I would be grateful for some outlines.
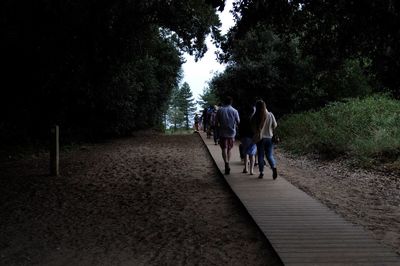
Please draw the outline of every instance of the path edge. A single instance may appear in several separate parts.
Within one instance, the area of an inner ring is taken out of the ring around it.
[[[249,220],[250,220],[254,227],[257,228],[258,233],[263,236],[263,238],[266,243],[268,247],[272,251],[272,255],[276,256],[281,264],[282,265],[284,265],[283,261],[270,242],[267,237],[256,222],[240,199],[234,191],[219,168],[210,151],[207,147],[207,145],[204,140],[204,139],[200,134],[202,133],[198,132],[193,133],[197,134],[203,144],[204,149],[206,150],[208,155],[213,163],[213,166],[216,168],[218,175],[221,179],[230,192],[241,207]]]

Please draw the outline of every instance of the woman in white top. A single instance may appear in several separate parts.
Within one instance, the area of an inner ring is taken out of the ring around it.
[[[253,130],[255,135],[260,135],[260,140],[257,142],[258,162],[262,162],[258,164],[260,173],[258,178],[263,178],[264,174],[264,164],[262,163],[264,160],[264,153],[273,173],[273,179],[277,179],[277,172],[276,163],[273,154],[274,145],[272,144],[273,131],[277,126],[276,120],[273,114],[267,110],[265,102],[259,99],[256,104],[256,109],[251,121]]]

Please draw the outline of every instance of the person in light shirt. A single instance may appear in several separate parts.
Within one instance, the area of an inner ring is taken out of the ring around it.
[[[264,160],[265,155],[272,170],[272,176],[274,180],[277,178],[277,173],[276,162],[273,153],[274,146],[272,140],[274,130],[277,126],[276,120],[273,114],[267,110],[265,102],[259,99],[256,104],[256,109],[254,114],[251,120],[251,124],[254,135],[257,139],[256,141],[258,154],[259,170],[259,178],[263,178],[264,174],[264,164],[262,163]]]
[[[233,100],[231,96],[226,96],[223,102],[223,106],[217,111],[216,119],[219,126],[219,143],[222,151],[222,155],[225,165],[225,174],[230,174],[230,168],[229,164],[231,156],[231,150],[233,146],[236,134],[236,128],[240,122],[239,114],[237,110],[232,107]]]

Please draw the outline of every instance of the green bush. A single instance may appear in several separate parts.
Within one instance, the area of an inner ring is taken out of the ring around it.
[[[330,102],[337,101],[348,98],[363,97],[371,95],[373,90],[370,84],[371,79],[366,72],[366,67],[363,66],[365,60],[359,59],[348,59],[335,69],[323,70],[314,73],[313,77],[310,82],[305,84],[301,87],[296,89],[294,95],[296,99],[294,110],[303,111],[321,107]]]
[[[365,166],[371,165],[377,161],[386,163],[399,164],[400,156],[400,101],[392,99],[386,95],[376,95],[361,99],[349,99],[344,102],[335,102],[318,111],[312,111],[288,116],[282,119],[278,128],[278,132],[282,139],[282,143],[283,147],[296,153],[315,153],[332,158],[343,156]]]

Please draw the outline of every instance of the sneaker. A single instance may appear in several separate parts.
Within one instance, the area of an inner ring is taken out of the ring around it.
[[[263,177],[263,173],[260,173],[258,177],[260,179],[264,178]]]
[[[230,168],[225,168],[225,174],[228,175],[230,174]]]
[[[248,173],[248,172],[245,167],[242,172],[243,173]]]
[[[277,168],[274,168],[272,169],[273,173],[273,180],[275,180],[276,179],[278,175],[277,172]]]

